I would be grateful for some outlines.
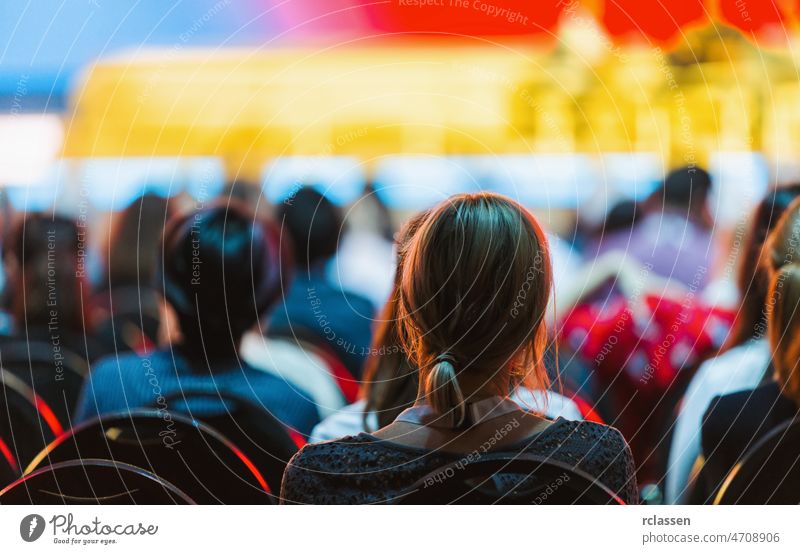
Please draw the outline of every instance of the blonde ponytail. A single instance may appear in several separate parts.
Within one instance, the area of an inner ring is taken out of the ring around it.
[[[466,416],[465,398],[458,382],[454,358],[448,352],[436,357],[433,367],[428,374],[424,384],[424,391],[430,405],[438,413],[444,415],[452,412],[456,422],[456,426],[461,426]]]

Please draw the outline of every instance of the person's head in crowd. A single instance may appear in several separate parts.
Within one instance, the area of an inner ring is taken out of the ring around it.
[[[344,222],[341,210],[322,194],[312,187],[301,187],[295,194],[279,204],[276,208],[276,221],[291,240],[294,248],[294,261],[301,269],[308,269],[323,264],[336,254]]]
[[[648,199],[647,204],[650,211],[672,210],[699,224],[709,226],[710,218],[707,206],[707,202],[711,188],[711,176],[703,169],[696,166],[685,166],[671,171],[665,178],[663,183]]]
[[[781,268],[786,265],[800,262],[800,198],[795,198],[785,210],[775,227],[766,240],[764,249],[760,258],[761,263],[772,279]]]
[[[781,267],[773,277],[769,288],[769,340],[773,356],[772,360],[776,378],[781,387],[783,394],[800,404],[800,260],[796,260]]]
[[[157,258],[156,253],[161,236],[171,213],[169,200],[149,193],[140,197],[120,213],[113,215],[107,244],[105,248],[105,281],[101,286],[111,288],[122,286],[135,286],[146,287],[151,286],[156,267]]]
[[[798,332],[800,328],[800,249],[800,197],[790,204],[766,241],[762,262],[770,275],[770,283],[765,308],[768,320],[768,335],[773,355],[773,363],[776,378],[788,396],[800,402],[800,376],[798,365],[800,361],[800,342]]]
[[[428,212],[421,212],[410,219],[402,226],[396,237],[397,263],[394,287],[385,305],[378,317],[369,356],[364,367],[362,394],[366,401],[365,416],[365,428],[368,428],[367,421],[369,413],[376,413],[379,428],[388,425],[405,409],[411,406],[417,398],[418,374],[414,366],[410,364],[402,346],[398,330],[398,318],[399,290],[402,268],[413,236]]]
[[[522,384],[533,389],[547,389],[548,379],[542,361],[547,336],[544,318],[552,284],[550,259],[545,234],[532,214],[511,199],[494,193],[456,195],[438,205],[424,218],[412,239],[402,267],[398,311],[399,330],[402,344],[410,360],[419,369],[420,395],[439,414],[453,413],[457,421],[463,421],[467,402],[494,395],[508,396],[514,386]]]
[[[352,227],[360,229],[365,227],[371,232],[387,240],[393,240],[395,225],[398,212],[390,210],[376,190],[374,183],[368,182],[365,186],[360,199],[349,208],[348,215],[348,222],[356,222]]]
[[[83,303],[89,297],[89,290],[85,287],[85,268],[81,253],[87,243],[73,220],[49,214],[29,213],[14,226],[5,244],[4,255],[4,264],[10,290],[11,310],[19,331],[29,327],[56,325],[60,332],[82,333],[84,326],[84,316],[88,314]]]
[[[246,180],[237,179],[226,183],[221,194],[219,196],[220,200],[237,202],[254,207],[258,204],[264,204],[260,201],[261,188],[254,183]]]
[[[632,227],[636,222],[639,209],[638,203],[633,200],[623,200],[616,203],[610,210],[605,218],[602,231],[607,233]]]
[[[162,243],[160,269],[157,285],[176,314],[180,333],[180,341],[189,356],[216,358],[236,355],[242,337],[280,297],[282,290],[278,231],[268,222],[262,221],[239,203],[221,204],[175,217],[167,224]]]
[[[760,262],[767,238],[791,203],[800,195],[800,183],[773,190],[764,197],[754,210],[744,238],[744,246],[739,256],[739,265],[736,280],[738,288],[742,295],[742,302],[731,333],[725,348],[735,347],[754,337],[764,336],[767,324],[764,311],[764,307],[770,283],[770,268]]]

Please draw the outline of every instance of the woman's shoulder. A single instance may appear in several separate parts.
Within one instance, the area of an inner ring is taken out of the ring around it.
[[[582,420],[570,420],[558,418],[547,431],[534,438],[533,444],[583,446],[587,448],[603,448],[613,450],[623,450],[627,447],[627,443],[620,431],[609,425]]]
[[[381,496],[376,490],[389,491],[397,481],[402,481],[406,473],[425,472],[425,458],[411,452],[382,445],[377,439],[363,433],[358,435],[306,445],[294,455],[287,465],[282,484],[282,501],[288,503],[369,503]]]
[[[634,503],[638,501],[638,491],[635,474],[635,466],[630,448],[622,434],[615,427],[588,421],[574,421],[559,419],[548,432],[540,434],[525,447],[528,452],[547,456],[555,460],[567,463],[588,474],[599,479],[627,503]]]
[[[290,459],[289,466],[306,470],[336,473],[348,471],[361,461],[378,457],[385,460],[395,449],[389,450],[381,447],[380,442],[365,433],[354,435],[348,435],[337,439],[307,444]]]
[[[606,425],[585,421],[573,421],[560,418],[546,431],[523,443],[522,448],[533,453],[549,454],[554,451],[570,451],[576,455],[608,458],[612,459],[629,454],[630,450],[625,439],[617,429]],[[307,469],[319,471],[335,471],[335,466],[346,465],[375,458],[392,463],[393,458],[419,457],[419,453],[410,448],[406,449],[377,439],[365,433],[340,438],[307,445],[295,455],[289,464]]]
[[[557,456],[573,461],[581,465],[592,467],[604,467],[632,460],[632,455],[627,442],[619,430],[608,425],[587,421],[558,420],[558,424],[552,430],[534,441],[533,445],[545,450],[545,454],[553,453]]]

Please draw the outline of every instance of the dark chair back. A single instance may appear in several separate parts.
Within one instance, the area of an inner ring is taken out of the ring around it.
[[[133,465],[108,460],[90,459],[82,459],[53,464],[26,475],[0,491],[0,504],[21,505],[51,505],[56,504],[79,505],[84,504],[121,505],[194,504],[192,499],[173,485],[151,473]]]
[[[217,431],[198,421],[179,413],[151,410],[138,410],[130,412],[105,415],[80,424],[48,445],[33,461],[25,471],[26,475],[44,466],[82,458],[98,458],[127,463],[145,469],[173,484],[200,504],[268,504],[273,502],[269,486],[251,461],[234,445]]]
[[[50,407],[61,422],[68,422],[76,407],[85,376],[88,374],[88,367],[84,358],[67,350],[62,346],[40,341],[26,341],[21,339],[4,342],[0,346],[0,363],[4,369],[14,374],[30,386]]]
[[[166,404],[179,411],[188,413],[192,417],[203,422],[223,435],[239,448],[242,452],[256,467],[264,477],[272,491],[280,492],[281,481],[288,461],[298,450],[298,442],[304,440],[299,436],[293,437],[289,430],[275,417],[253,402],[223,391],[206,391],[185,389],[164,399]],[[198,408],[204,406],[203,411]],[[215,407],[208,409],[209,405]]]
[[[0,369],[0,441],[17,468],[22,468],[45,446],[63,432],[62,424],[47,403],[22,379],[15,374],[4,369]]]
[[[743,504],[747,505],[786,504],[800,504],[800,421],[794,420],[778,426],[753,446],[728,474],[715,499],[714,504]]]
[[[623,504],[622,500],[596,479],[568,465],[538,456],[530,455],[490,454],[472,462],[462,460],[442,467],[428,474],[391,502],[401,504],[541,504],[564,505],[580,504],[591,505]]]

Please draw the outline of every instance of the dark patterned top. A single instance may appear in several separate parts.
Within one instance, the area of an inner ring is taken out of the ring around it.
[[[282,487],[282,502],[310,504],[362,504],[386,502],[409,488],[420,479],[440,467],[463,458],[465,454],[431,451],[382,440],[365,433],[331,441],[307,445],[291,459],[284,475]],[[543,431],[514,446],[507,447],[497,453],[522,453],[542,456],[568,464],[598,479],[627,503],[638,503],[638,495],[633,458],[626,441],[615,428],[590,422],[571,421],[560,418]]]

